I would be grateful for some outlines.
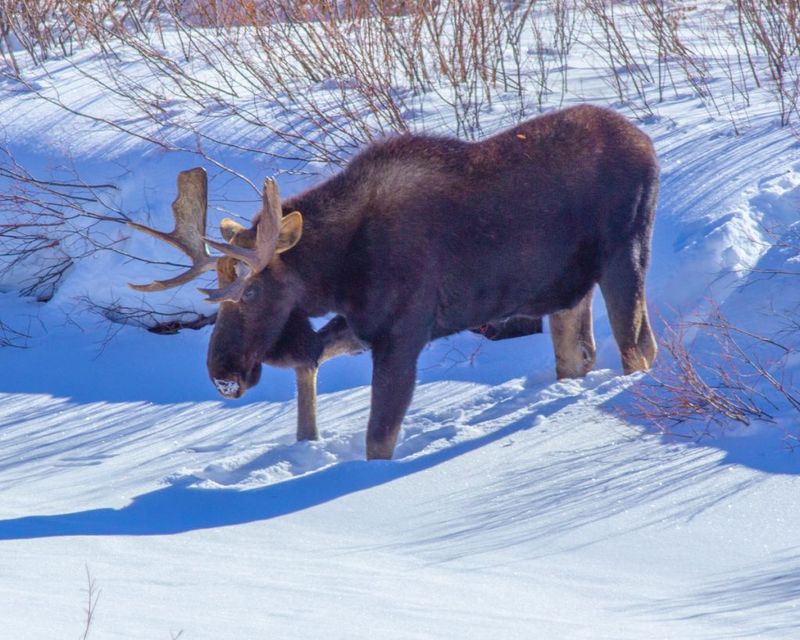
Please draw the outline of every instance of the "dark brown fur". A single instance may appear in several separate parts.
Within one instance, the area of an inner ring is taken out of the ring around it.
[[[595,283],[601,286],[626,373],[650,367],[656,352],[645,309],[644,284],[658,185],[658,165],[650,139],[621,116],[599,107],[581,106],[535,118],[476,144],[445,138],[405,135],[375,143],[356,156],[344,171],[316,187],[283,203],[284,214],[298,209],[303,215],[303,235],[296,247],[274,258],[268,268],[252,279],[247,300],[222,304],[209,348],[209,372],[213,378],[236,376],[244,388],[253,384],[257,365],[286,338],[293,323],[330,312],[342,314],[357,337],[371,346],[373,357],[372,405],[367,431],[367,455],[371,458],[391,458],[399,428],[413,392],[418,353],[430,340],[511,316],[539,317],[576,308],[582,311],[560,316],[559,336],[568,343],[591,342],[591,361],[594,354],[587,303]],[[587,371],[585,363],[576,369],[579,376]]]

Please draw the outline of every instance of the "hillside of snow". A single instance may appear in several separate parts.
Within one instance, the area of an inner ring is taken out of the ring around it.
[[[549,334],[493,343],[469,333],[432,343],[420,358],[417,388],[392,462],[364,462],[364,433],[369,406],[370,354],[327,362],[320,371],[319,442],[295,442],[294,374],[266,368],[260,384],[238,401],[222,401],[207,378],[205,359],[210,327],[167,336],[111,321],[101,309],[150,306],[158,313],[211,310],[190,285],[148,299],[125,285],[160,277],[182,259],[123,225],[105,221],[94,227],[112,249],[81,253],[45,302],[21,293],[41,262],[21,263],[0,274],[0,345],[0,401],[0,635],[18,640],[82,637],[88,599],[98,595],[88,638],[432,638],[700,639],[797,637],[800,626],[800,455],[793,446],[800,432],[800,414],[766,386],[754,386],[769,399],[770,421],[665,434],[635,413],[636,387],[646,375],[623,376],[600,294],[594,298],[598,367],[583,380],[556,381]],[[647,289],[655,329],[716,310],[748,334],[779,336],[788,356],[760,343],[767,366],[791,390],[800,376],[797,273],[800,208],[800,143],[792,127],[781,127],[768,92],[754,89],[747,113],[715,115],[683,84],[644,116],[639,108],[617,102],[594,54],[578,48],[570,59],[570,91],[545,110],[589,100],[623,112],[652,137],[662,166],[662,182]],[[210,227],[232,211],[246,219],[257,209],[258,195],[236,173],[256,183],[276,173],[285,198],[336,170],[314,161],[298,172],[295,162],[204,144],[205,158],[187,149],[164,151],[111,125],[119,123],[153,134],[97,83],[102,53],[91,47],[28,69],[29,85],[0,80],[0,143],[16,164],[51,181],[75,175],[106,189],[107,209],[168,229],[177,171],[202,164],[210,176]],[[452,131],[444,96],[427,96],[416,127],[441,133]],[[279,141],[220,116],[208,134],[278,148]],[[512,125],[508,108],[483,112],[484,135]],[[714,346],[701,335],[686,337],[698,362],[714,362]],[[168,106],[174,119],[200,117],[180,95]],[[56,101],[96,115],[95,121],[63,110]],[[146,72],[122,57],[119,70]]]

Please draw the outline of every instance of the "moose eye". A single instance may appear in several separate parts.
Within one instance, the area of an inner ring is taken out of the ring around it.
[[[247,287],[242,295],[242,301],[247,302],[252,302],[256,297],[257,292],[255,285],[251,285]]]

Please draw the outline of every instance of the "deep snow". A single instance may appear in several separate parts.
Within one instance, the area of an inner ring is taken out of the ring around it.
[[[0,636],[18,640],[80,637],[86,601],[86,566],[101,592],[90,638],[215,638],[593,638],[796,638],[800,627],[800,513],[796,510],[800,461],[783,436],[797,433],[797,415],[784,410],[777,426],[752,425],[699,441],[664,436],[625,414],[637,376],[622,377],[599,294],[594,305],[599,367],[583,381],[555,382],[549,335],[491,344],[469,334],[434,343],[421,356],[418,387],[393,462],[365,462],[363,441],[369,398],[369,355],[326,363],[320,378],[320,442],[294,443],[293,375],[270,369],[256,389],[237,402],[222,402],[207,379],[204,364],[209,329],[166,337],[111,325],[87,313],[77,299],[139,301],[123,284],[160,275],[159,269],[102,252],[81,261],[46,306],[17,296],[13,279],[2,282],[0,321],[28,335],[25,349],[0,348]],[[656,318],[701,313],[711,295],[733,321],[762,330],[775,320],[766,310],[798,303],[796,281],[784,278],[757,279],[750,269],[796,266],[796,256],[769,246],[767,229],[796,223],[800,209],[800,149],[790,130],[778,128],[766,102],[755,102],[742,135],[735,136],[726,118],[715,118],[683,94],[658,106],[658,116],[641,124],[655,142],[662,164],[662,186],[647,293]],[[119,205],[167,225],[176,172],[199,161],[184,154],[160,154],[33,100],[29,91],[0,93],[1,134],[20,161],[43,171],[65,157],[97,181],[120,184]],[[70,65],[55,61],[36,81],[121,118]],[[599,102],[611,102],[588,61],[577,59],[574,81]],[[212,199],[253,198],[221,174],[212,172]],[[164,303],[205,310],[191,286],[165,296]],[[163,248],[147,238],[132,236],[123,245],[133,255],[157,255]],[[230,154],[226,162],[258,182],[266,168]],[[283,175],[284,195],[310,184],[313,177]]]

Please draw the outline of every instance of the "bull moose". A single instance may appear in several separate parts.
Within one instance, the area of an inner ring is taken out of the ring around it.
[[[343,171],[310,190],[281,202],[275,180],[265,180],[261,209],[249,229],[227,219],[222,222],[223,243],[205,237],[205,175],[200,169],[181,173],[178,198],[173,206],[177,227],[169,235],[135,224],[189,254],[194,266],[176,278],[134,287],[147,291],[176,286],[216,267],[220,288],[201,290],[220,307],[208,350],[208,373],[222,396],[237,397],[258,382],[263,361],[310,369],[327,356],[371,348],[373,364],[371,406],[367,429],[367,458],[390,458],[415,385],[417,357],[424,346],[436,338],[514,317],[540,318],[549,314],[558,378],[583,376],[593,367],[595,351],[591,322],[591,299],[594,286],[599,283],[625,374],[650,368],[657,348],[648,320],[644,288],[659,181],[658,162],[649,137],[618,114],[599,107],[583,105],[536,117],[480,142],[419,135],[402,135],[375,142],[354,157]],[[314,333],[308,318],[333,312],[341,315],[331,327]],[[207,245],[224,255],[210,257]]]

